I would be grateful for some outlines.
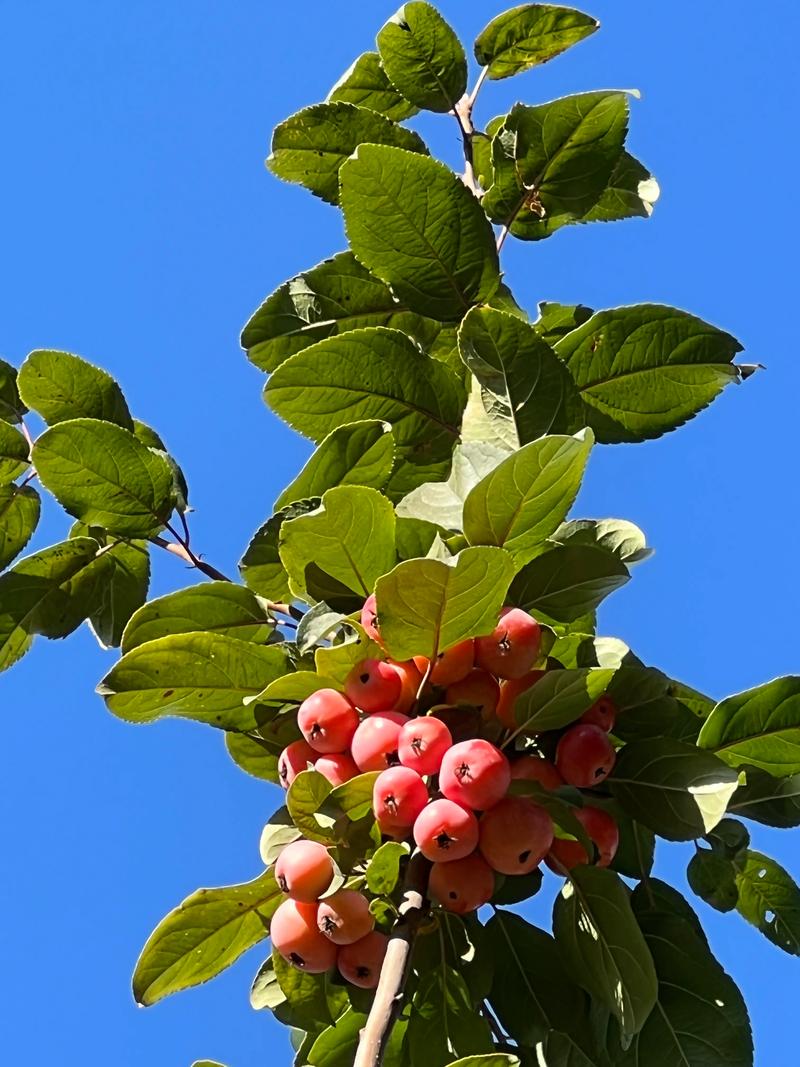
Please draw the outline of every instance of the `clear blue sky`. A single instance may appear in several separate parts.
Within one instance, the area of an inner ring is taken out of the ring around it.
[[[344,247],[338,212],[269,176],[262,166],[272,125],[305,104],[319,100],[395,7],[393,3],[153,2],[32,1],[5,5],[0,60],[3,142],[1,355],[18,364],[32,347],[64,347],[105,366],[121,380],[135,414],[158,428],[189,474],[195,543],[228,572],[306,453],[306,446],[268,414],[259,397],[261,377],[237,349],[238,329],[261,299],[286,277]],[[597,308],[653,300],[684,306],[739,335],[751,360],[769,367],[686,428],[651,445],[597,449],[576,514],[631,517],[645,529],[658,552],[602,612],[603,631],[623,637],[648,661],[718,697],[800,668],[797,640],[797,399],[800,389],[795,327],[798,215],[792,203],[798,168],[796,48],[800,11],[790,0],[720,5],[687,0],[645,5],[596,0],[586,7],[604,22],[601,34],[540,71],[485,89],[479,115],[485,120],[520,98],[534,103],[581,89],[640,87],[645,97],[633,105],[631,147],[656,171],[665,192],[652,221],[565,231],[538,247],[508,241],[504,267],[519,299],[533,310],[538,299],[581,301]],[[235,1067],[290,1062],[283,1032],[248,1006],[249,981],[261,960],[258,949],[217,982],[146,1011],[133,1007],[128,979],[139,948],[162,915],[196,887],[245,880],[259,873],[258,834],[279,793],[244,776],[227,761],[220,734],[191,723],[125,726],[107,713],[92,687],[111,662],[84,629],[64,644],[42,643],[0,685],[3,725],[0,778],[3,874],[0,880],[0,1037],[4,1061],[39,1067],[186,1067],[196,1057],[213,1057]],[[752,1005],[759,1067],[788,1064],[800,968],[734,916],[720,917],[697,902],[715,949]],[[445,0],[440,6],[468,41],[500,8],[491,2]],[[755,840],[800,876],[798,838],[758,829]],[[154,588],[161,593],[191,581],[180,562],[157,559]],[[445,118],[425,123],[439,154],[454,159],[456,126]],[[681,884],[690,847],[663,847],[659,868]],[[67,524],[52,513],[36,537],[38,546],[64,537]]]

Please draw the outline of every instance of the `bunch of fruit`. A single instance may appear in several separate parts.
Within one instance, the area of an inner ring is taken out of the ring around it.
[[[601,783],[613,768],[616,752],[609,738],[617,712],[609,697],[602,697],[573,725],[549,741],[554,759],[542,755],[542,741],[518,729],[513,711],[516,700],[540,680],[541,627],[533,617],[519,608],[505,608],[493,633],[442,650],[433,663],[422,657],[400,664],[385,658],[368,658],[352,669],[342,692],[322,688],[303,701],[297,713],[302,738],[286,747],[279,760],[280,779],[287,789],[299,773],[313,767],[336,787],[365,772],[378,772],[373,788],[373,812],[382,836],[417,848],[431,863],[428,892],[433,903],[458,914],[470,913],[492,900],[498,876],[530,875],[542,862],[561,875],[578,863],[610,864],[618,846],[618,827],[608,812],[590,804],[572,809],[594,847],[594,857],[573,837],[557,836],[551,814],[512,782],[529,781],[550,792],[566,786],[588,789]],[[272,920],[273,945],[288,961],[313,973],[337,965],[344,978],[367,989],[376,985],[387,939],[376,929],[367,898],[354,889],[341,889],[326,897],[334,876],[334,864],[323,844],[299,840],[282,851],[275,874],[287,897]],[[365,602],[360,621],[367,635],[380,646],[380,633],[373,596]]]

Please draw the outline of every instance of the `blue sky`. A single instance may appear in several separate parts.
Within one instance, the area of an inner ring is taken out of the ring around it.
[[[35,347],[67,348],[107,367],[121,382],[136,415],[158,428],[190,476],[194,543],[220,568],[232,572],[243,548],[307,453],[307,445],[272,418],[260,401],[261,376],[238,351],[238,329],[258,302],[285,278],[344,247],[339,214],[299,189],[281,185],[263,169],[270,129],[299,107],[320,99],[395,7],[388,3],[153,2],[31,1],[6,7],[0,51],[0,97],[3,101],[3,307],[0,354],[17,364]],[[633,102],[631,148],[658,174],[664,194],[652,221],[564,231],[540,246],[507,242],[503,265],[519,300],[532,310],[541,298],[601,307],[653,300],[685,307],[738,335],[767,371],[734,389],[690,426],[651,445],[597,449],[575,514],[629,517],[644,527],[658,552],[602,612],[602,631],[625,638],[643,659],[718,697],[797,670],[797,398],[800,385],[795,336],[797,215],[791,204],[799,151],[791,129],[798,102],[795,47],[800,21],[797,5],[784,2],[710,4],[684,0],[655,6],[596,0],[586,7],[603,21],[602,33],[545,69],[484,89],[478,116],[485,121],[518,99],[535,102],[594,87],[640,88],[644,99]],[[258,835],[279,794],[235,770],[215,732],[187,722],[135,729],[110,717],[92,689],[111,661],[84,629],[64,644],[41,643],[0,685],[4,729],[0,760],[0,821],[4,866],[0,887],[0,1033],[7,1062],[90,1067],[186,1067],[198,1056],[241,1067],[290,1062],[281,1028],[248,1007],[247,988],[261,958],[257,949],[217,982],[143,1012],[132,1004],[128,979],[139,948],[159,918],[195,887],[245,880],[259,873]],[[739,982],[752,1008],[759,1067],[788,1063],[800,962],[781,954],[735,916],[720,916],[697,903],[719,957]],[[440,6],[468,42],[500,8],[474,0],[446,0]],[[757,828],[754,840],[800,876],[796,838]],[[455,160],[456,124],[444,117],[420,125],[443,158]],[[156,592],[187,585],[193,577],[168,556],[155,561]],[[690,846],[663,847],[658,869],[681,885]],[[63,537],[68,524],[52,508],[36,539],[38,547]]]

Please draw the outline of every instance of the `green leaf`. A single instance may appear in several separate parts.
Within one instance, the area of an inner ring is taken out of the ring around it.
[[[266,644],[275,629],[275,621],[269,614],[263,601],[250,590],[230,582],[215,581],[199,586],[190,587],[150,601],[134,613],[125,630],[122,642],[122,653],[127,653],[148,642],[171,635],[198,632],[207,632],[258,644]]]
[[[463,47],[452,29],[435,8],[428,3],[415,0],[403,5],[378,33],[376,42],[384,70],[389,80],[402,95],[416,107],[438,112],[449,112],[465,93],[467,84],[467,64]]]
[[[325,803],[327,811],[335,811],[337,815],[343,815],[352,822],[359,821],[372,811],[372,803],[374,784],[380,772],[365,772],[332,789]]]
[[[300,473],[278,498],[274,507],[279,509],[295,501],[322,496],[327,490],[340,485],[365,486],[380,490],[387,484],[394,465],[394,439],[389,425],[384,422],[373,420],[347,424],[334,430],[324,439]]]
[[[315,510],[319,506],[320,500],[315,498],[310,500],[298,501],[278,511],[256,532],[239,564],[239,571],[244,582],[255,593],[270,600],[281,601],[289,596],[289,587],[288,578],[279,554],[279,538],[281,526],[285,519],[291,519]]]
[[[396,521],[396,548],[399,561],[426,556],[438,537],[443,540],[448,537],[448,531],[432,522],[417,518],[398,517]]]
[[[519,1067],[519,1058],[513,1055],[498,1053],[482,1055],[471,1056],[460,1059],[448,1065],[448,1067]]]
[[[278,982],[272,955],[261,966],[254,979],[250,992],[250,1005],[255,1011],[267,1009],[271,1010],[285,1003],[287,999]]]
[[[555,938],[566,967],[577,981],[610,1010],[619,1021],[623,1034],[632,1035],[641,1030],[657,1000],[657,979],[652,956],[632,912],[628,890],[616,874],[606,869],[580,865],[571,872],[555,903],[553,922]]]
[[[342,336],[329,338],[290,358],[277,369],[266,385],[265,398],[271,409],[296,430],[320,443],[334,429],[356,421],[377,419],[391,424],[397,451],[398,474],[392,481],[393,491],[401,495],[425,481],[447,475],[464,403],[460,383],[444,365],[424,354],[407,335],[381,327],[356,330]]]
[[[311,565],[340,583],[362,600],[370,594],[377,579],[393,567],[395,560],[395,515],[390,501],[374,489],[357,486],[341,486],[329,490],[323,495],[320,509],[297,518],[285,521],[280,533],[280,556],[288,574],[292,590],[297,596],[308,592],[317,600],[313,586],[308,580],[307,571]]]
[[[568,546],[585,546],[601,549],[627,565],[633,564],[647,559],[653,554],[653,550],[647,547],[645,535],[641,529],[631,522],[619,519],[606,519],[602,520],[571,520],[562,524],[552,535],[553,540]]]
[[[687,881],[693,892],[712,907],[723,913],[734,910],[738,902],[739,892],[736,880],[736,869],[730,860],[707,849],[698,849],[687,866]]]
[[[8,485],[28,468],[30,460],[29,455],[30,451],[28,443],[22,433],[9,423],[0,418],[0,487]]]
[[[800,773],[789,777],[777,779],[767,772],[754,767],[744,766],[746,781],[738,789],[729,806],[730,811],[742,817],[770,826],[782,828],[789,828],[800,826]]]
[[[755,766],[777,777],[787,777],[800,772],[800,675],[778,679],[721,701],[703,725],[698,741],[700,747],[711,750],[727,763],[735,767],[747,764]]]
[[[186,718],[228,730],[248,731],[259,724],[253,706],[243,704],[244,698],[257,696],[269,682],[287,672],[286,654],[281,648],[259,646],[215,633],[193,632],[166,636],[134,648],[115,665],[97,687],[109,710],[120,718],[134,723],[148,723],[167,716]]]
[[[582,222],[609,222],[635,217],[649,218],[654,206],[660,195],[659,183],[642,163],[627,152],[623,150],[615,167],[608,184],[598,200],[580,220]]]
[[[398,883],[401,861],[410,853],[408,844],[392,841],[388,841],[377,850],[367,865],[366,874],[367,886],[370,892],[376,895],[392,894]]]
[[[595,32],[600,23],[590,16],[569,8],[543,4],[524,4],[495,17],[479,35],[475,42],[475,56],[481,67],[488,67],[487,77],[497,80],[517,74],[550,60]]]
[[[277,951],[273,951],[272,960],[276,978],[285,999],[273,1008],[276,1018],[285,1025],[304,1029],[310,1032],[319,1031],[331,1024],[347,1008],[347,994],[344,988],[333,986],[328,974],[308,974],[290,965]]]
[[[140,541],[128,542],[118,541],[108,546],[106,554],[111,563],[102,605],[90,615],[90,626],[101,645],[106,648],[120,647],[125,628],[132,616],[146,602],[150,581],[150,558],[148,542]]]
[[[715,757],[690,745],[665,738],[654,738],[627,744],[620,752],[609,783],[613,794],[629,814],[667,840],[690,840],[709,832],[723,818],[730,800],[738,785],[738,774]]]
[[[743,869],[736,874],[739,894],[737,910],[745,919],[756,927],[771,942],[791,955],[800,955],[800,890],[788,872],[770,858],[758,852],[748,850]]]
[[[578,719],[607,690],[614,675],[614,670],[609,668],[577,668],[549,671],[529,689],[518,697],[514,706],[514,711],[518,732],[537,733],[560,728]]]
[[[377,581],[376,589],[378,610],[381,622],[381,637],[390,655],[399,662],[420,654],[434,658],[438,652],[468,638],[491,632],[496,624],[513,570],[510,554],[496,548],[466,548],[448,563],[432,559],[405,561]]]
[[[189,509],[188,503],[189,495],[188,483],[182,469],[176,460],[169,452],[162,438],[151,427],[137,419],[133,419],[134,433],[137,439],[147,447],[162,455],[172,471],[173,487],[176,509],[183,514]]]
[[[390,145],[413,152],[428,153],[424,143],[416,133],[394,123],[375,112],[343,102],[328,102],[307,107],[278,125],[273,132],[271,153],[267,161],[267,168],[280,179],[302,185],[328,203],[337,204],[339,200],[339,171],[342,164],[363,143]]]
[[[17,369],[0,358],[0,418],[10,423],[19,423],[27,410],[19,395],[17,383]]]
[[[203,1060],[201,1061],[195,1061],[192,1065],[192,1067],[226,1067],[218,1061]]]
[[[398,517],[415,519],[435,523],[450,530],[461,530],[463,526],[463,512],[464,502],[473,488],[508,456],[508,452],[491,444],[476,442],[458,444],[453,452],[452,467],[448,480],[441,482],[430,482],[420,486],[403,498],[396,508]]]
[[[553,346],[563,337],[591,318],[593,310],[583,305],[563,305],[553,302],[543,301],[538,304],[539,318],[533,325],[539,335],[549,344]]]
[[[494,1048],[486,1020],[475,1010],[464,976],[449,965],[442,965],[424,974],[414,995],[407,1034],[407,1054],[412,1064],[434,1063],[444,1064],[462,1055],[489,1053]]]
[[[318,675],[328,678],[332,687],[343,690],[347,677],[354,666],[367,658],[381,658],[384,654],[380,646],[365,637],[362,632],[356,630],[354,638],[329,647],[317,647],[315,654],[315,664]]]
[[[336,834],[334,830],[335,819],[321,812],[324,803],[332,791],[332,786],[325,776],[314,770],[306,770],[296,776],[287,793],[287,806],[292,819],[305,838],[327,844],[336,841]]]
[[[527,564],[518,575],[510,589],[510,602],[525,609],[539,619],[545,618],[561,622],[570,622],[596,609],[605,597],[626,584],[630,577],[627,567],[612,555],[604,550],[576,544],[567,544],[547,551]]]
[[[363,144],[341,169],[341,201],[349,241],[357,258],[372,272],[388,284],[402,304],[422,314],[444,321],[460,320],[471,305],[487,301],[497,291],[500,281],[498,259],[493,231],[477,199],[459,177],[438,161],[396,148]]]
[[[295,635],[295,642],[300,653],[304,654],[311,651],[323,641],[330,640],[342,632],[343,625],[350,622],[348,616],[333,609],[324,602],[318,602],[306,612],[298,623]]]
[[[41,501],[38,493],[32,486],[0,485],[0,569],[4,568],[25,548],[38,524],[41,506]]]
[[[648,304],[596,312],[588,321],[562,338],[554,348],[564,362],[583,396],[587,418],[601,443],[635,442],[655,438],[680,426],[706,407],[728,383],[740,380],[741,372],[731,361],[742,346],[732,336],[681,310]]]
[[[381,63],[379,53],[368,51],[359,56],[332,88],[328,96],[328,101],[344,101],[379,113],[394,121],[400,121],[416,114],[419,109],[405,99],[399,91],[391,84]]]
[[[316,1039],[307,1055],[307,1062],[310,1067],[351,1067],[359,1039],[360,1033],[366,1021],[366,1015],[348,1009],[333,1025],[322,1031]]]
[[[37,350],[30,353],[20,369],[18,379],[20,393],[26,405],[39,414],[49,425],[80,418],[90,418],[114,423],[132,431],[134,426],[125,398],[118,384],[107,372],[68,352],[51,350]]]
[[[109,533],[124,537],[149,537],[161,528],[173,509],[173,472],[164,458],[148,449],[129,431],[111,423],[87,418],[81,418],[58,424],[44,432],[34,444],[33,461],[42,483],[68,512],[87,525],[104,527]]]
[[[247,950],[268,936],[270,920],[283,896],[271,869],[252,882],[222,888],[197,890],[162,920],[147,942],[137,963],[133,979],[133,992],[137,1003],[147,1007],[169,995],[208,981],[233,963]]]
[[[239,733],[226,732],[224,736],[226,748],[230,757],[237,766],[253,777],[278,784],[280,780],[278,771],[279,755],[262,739]]]
[[[579,437],[551,436],[529,443],[502,462],[471,491],[464,504],[464,533],[471,544],[493,545],[504,548],[510,553],[517,569],[530,560],[545,540],[561,523],[576,497],[593,442],[591,431]]]

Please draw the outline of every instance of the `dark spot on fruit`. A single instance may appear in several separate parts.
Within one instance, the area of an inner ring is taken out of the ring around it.
[[[531,854],[531,850],[525,850],[519,854],[518,861],[523,864],[526,863],[529,858]]]
[[[386,753],[386,758],[387,766],[389,767],[400,766],[400,761],[399,756],[397,750],[390,752]]]
[[[323,732],[323,731],[319,723],[315,723],[312,727],[311,732],[311,736],[315,738],[319,737]]]
[[[471,778],[471,772],[469,764],[464,762],[455,769],[455,774],[458,780],[462,782],[466,779]]]
[[[288,891],[288,885],[285,876],[281,875],[278,879],[278,883],[280,888],[282,892],[287,893]]]
[[[436,838],[435,840],[437,847],[443,850],[448,850],[452,842],[452,838],[443,830]]]
[[[371,676],[367,673],[362,673],[359,677],[361,684],[367,684]]]
[[[454,900],[454,901],[458,899],[458,895],[456,891],[452,890],[448,893],[449,899]]]
[[[305,961],[298,953],[292,952],[288,958],[290,963],[297,967],[301,969],[305,966]]]
[[[321,925],[324,933],[330,934],[337,929],[337,924],[331,916],[327,915],[323,917]]]
[[[372,971],[367,967],[362,965],[356,968],[356,976],[361,979],[366,979],[370,977]]]

